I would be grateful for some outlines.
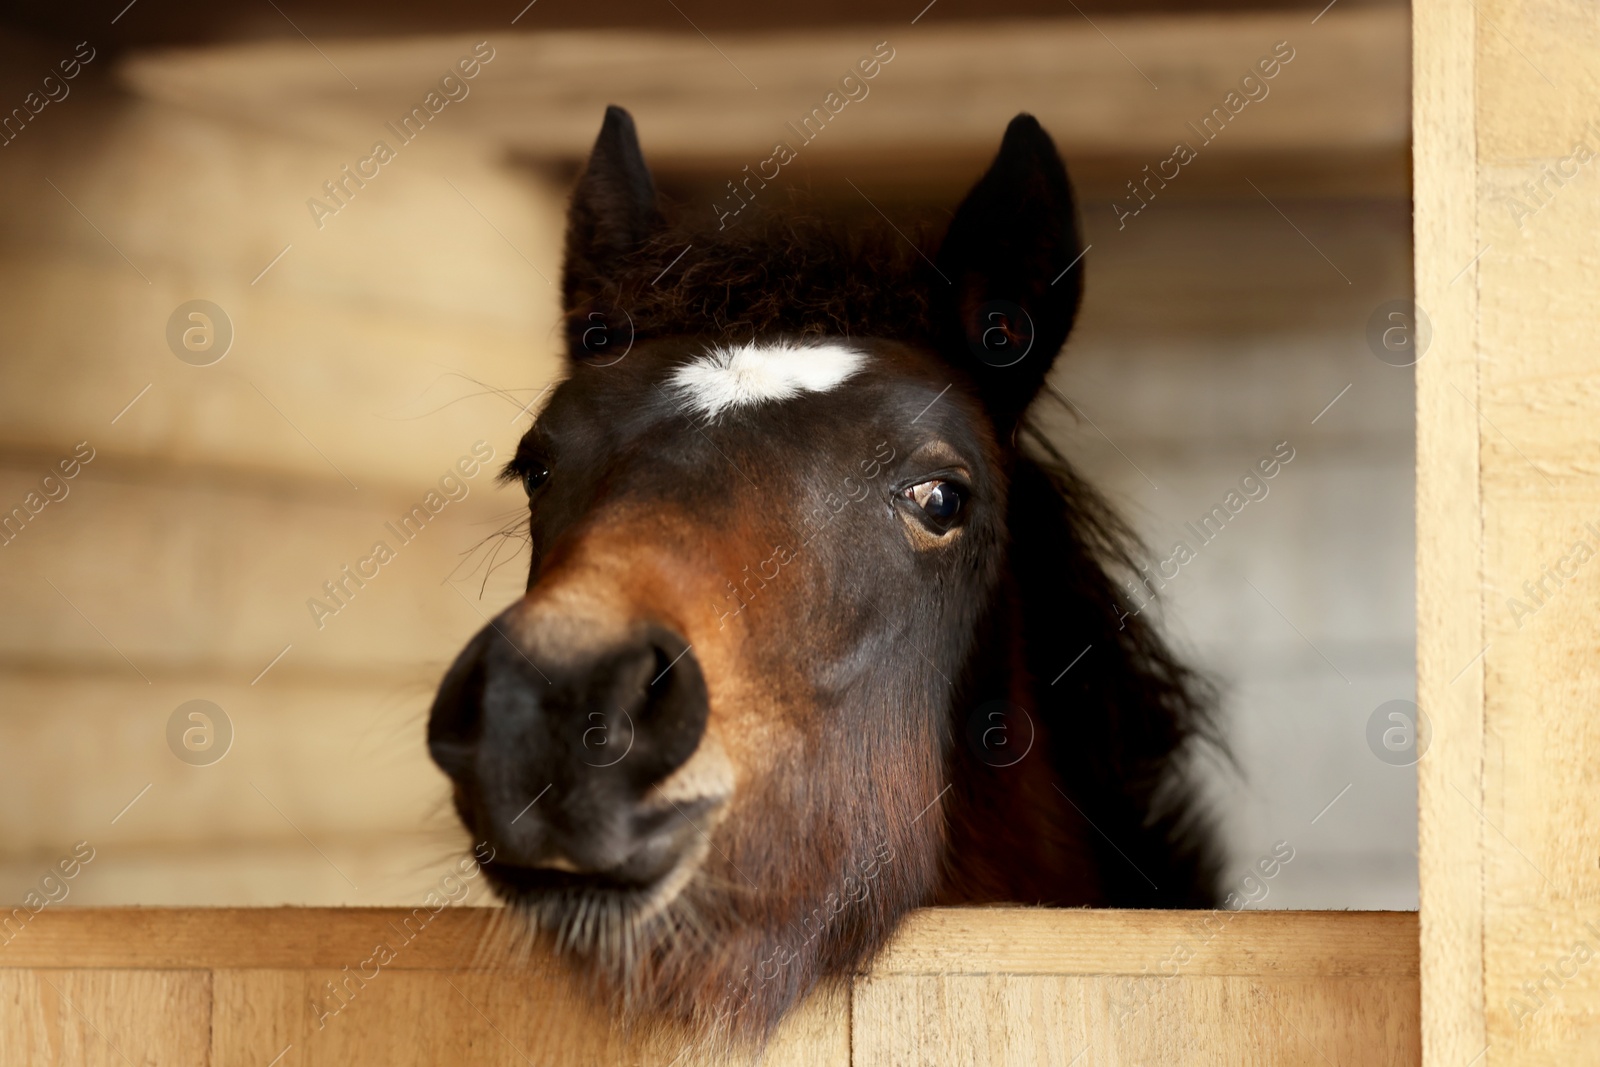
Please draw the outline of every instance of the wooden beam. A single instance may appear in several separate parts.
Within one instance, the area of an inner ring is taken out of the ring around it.
[[[337,42],[326,61],[302,42],[272,42],[135,55],[122,69],[126,83],[146,96],[323,139],[355,159],[427,93],[474,41],[487,39],[495,54],[462,99],[445,107],[426,131],[428,138],[541,160],[571,161],[587,154],[606,104],[619,103],[634,111],[648,155],[657,166],[726,170],[728,180],[756,172],[782,141],[808,166],[915,169],[984,160],[1010,117],[1025,109],[1037,115],[1072,159],[1114,159],[1134,165],[1116,184],[1141,178],[1184,142],[1204,161],[1314,156],[1324,170],[1347,158],[1360,171],[1408,144],[1408,28],[1404,12],[1390,7],[1327,11],[1318,21],[1305,11],[1014,21],[718,35],[714,45],[698,34],[578,31]],[[807,142],[799,125],[873,49],[890,58]],[[1241,108],[1240,82],[1277,44],[1290,59]],[[1217,109],[1239,109],[1209,142],[1202,122]]]
[[[758,4],[735,0],[698,0],[674,5],[655,0],[613,0],[603,5],[577,0],[517,0],[453,0],[448,5],[431,0],[337,0],[285,7],[292,21],[262,4],[263,12],[201,0],[168,0],[141,8],[138,17],[119,18],[95,30],[95,44],[118,48],[281,39],[303,45],[307,37],[323,47],[349,37],[438,35],[478,28],[499,28],[513,22],[521,30],[607,29],[623,26],[642,31],[687,31],[691,23],[712,36],[735,32],[799,30],[820,26],[867,25],[908,22],[915,17],[940,22],[1052,17],[1066,7],[1057,0],[907,0],[811,0],[806,5]],[[1217,11],[1307,9],[1306,0],[1076,0],[1072,6],[1095,21],[1118,15],[1204,10]],[[3,17],[6,24],[71,45],[83,38],[86,25],[79,11],[48,4],[11,4]],[[1340,7],[1383,6],[1404,10],[1406,0],[1340,0]],[[107,18],[123,8],[125,1],[110,6]]]
[[[948,973],[1138,974],[1177,940],[1195,940],[1213,930],[1216,953],[1197,952],[1191,974],[1228,975],[1416,977],[1416,912],[1172,911],[998,907],[925,909],[914,913],[869,972],[877,977]],[[389,936],[414,913],[404,908],[46,908],[15,933],[0,959],[5,967],[125,968],[337,968],[370,952],[374,939]],[[501,961],[477,950],[505,913],[499,908],[447,907],[430,918],[425,935],[390,965],[398,969],[454,970],[478,963],[491,969],[529,969],[527,960]]]
[[[1415,912],[1334,912],[1248,911],[1184,912],[1100,909],[1066,912],[1047,909],[1014,907],[1010,908],[929,909],[915,913],[886,952],[870,968],[874,976],[962,973],[1140,974],[1147,965],[1170,954],[1176,942],[1188,942],[1194,949],[1181,972],[1192,975],[1226,975],[1414,977],[1418,974]]]

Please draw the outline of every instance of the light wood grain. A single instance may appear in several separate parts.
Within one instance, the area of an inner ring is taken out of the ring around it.
[[[1482,787],[1483,993],[1488,1064],[1582,1062],[1600,1046],[1600,969],[1585,959],[1600,946],[1600,858],[1594,845],[1600,828],[1600,721],[1593,712],[1600,685],[1600,574],[1591,563],[1559,565],[1577,539],[1600,544],[1585,524],[1600,524],[1596,427],[1600,425],[1600,376],[1591,345],[1600,321],[1594,235],[1600,224],[1600,188],[1584,170],[1530,198],[1520,183],[1574,168],[1574,144],[1600,145],[1589,124],[1600,114],[1600,43],[1584,13],[1556,4],[1491,2],[1479,7],[1474,89],[1477,112],[1477,242],[1492,247],[1479,264],[1477,314],[1483,525],[1485,741]],[[1506,205],[1516,191],[1534,212],[1520,216]],[[1547,583],[1540,605],[1522,588],[1529,581]],[[1512,611],[1513,597],[1538,609],[1532,616]],[[1559,586],[1543,574],[1560,565]]]
[[[287,643],[296,647],[281,665],[291,669],[360,672],[392,671],[390,694],[420,680],[436,681],[456,649],[508,601],[521,584],[515,561],[500,570],[486,600],[477,600],[490,552],[468,555],[525,507],[520,488],[497,488],[493,464],[469,482],[465,499],[445,505],[405,542],[391,530],[471,446],[470,440],[421,469],[410,492],[275,492],[230,486],[225,478],[187,479],[172,470],[141,478],[123,478],[92,463],[73,481],[67,498],[47,506],[5,547],[0,592],[13,609],[0,618],[0,656],[39,667],[113,672],[137,687],[164,676],[177,681],[208,668],[247,687]],[[381,541],[394,555],[380,567],[368,562],[362,586],[349,581],[342,606],[330,598],[323,583],[342,581],[341,568],[357,566]],[[25,468],[0,466],[0,500],[21,500],[38,482]],[[314,598],[339,612],[318,615],[307,606]],[[106,551],[106,530],[117,530],[117,551]],[[130,580],[128,561],[139,560],[136,580]],[[515,559],[517,546],[507,546],[501,557]]]
[[[0,969],[0,1064],[116,1067],[168,1064],[200,1065],[209,1061],[212,973],[202,970],[63,970],[54,968],[34,970]]]
[[[563,207],[560,193],[531,172],[421,143],[319,230],[305,205],[348,159],[292,129],[278,135],[176,108],[114,96],[87,85],[72,93],[72,105],[7,146],[0,193],[13,206],[0,239],[0,316],[8,325],[7,359],[0,361],[0,449],[56,452],[82,439],[121,461],[239,472],[252,482],[270,479],[393,492],[435,477],[479,436],[504,450],[520,431],[509,424],[556,372],[556,277]],[[234,345],[217,364],[200,368],[180,361],[166,344],[167,321],[180,304],[198,297],[220,304],[234,325]],[[483,393],[487,387],[524,390],[510,398]]]
[[[1145,1000],[1132,983],[1091,977],[958,975],[868,979],[858,983],[855,996],[855,1064],[859,1067],[901,1065],[971,1065],[975,1067],[1027,1067],[1038,1064],[1072,1064],[1083,1067],[1112,1064],[1167,1064],[1277,1067],[1319,1064],[1408,1065],[1420,1062],[1415,979],[1333,979],[1159,978]]]
[[[1482,660],[1475,660],[1483,648],[1482,518],[1479,476],[1479,359],[1476,332],[1479,285],[1470,263],[1480,248],[1476,232],[1475,14],[1468,0],[1422,0],[1414,4],[1415,218],[1416,300],[1433,322],[1434,343],[1417,368],[1417,487],[1418,705],[1433,722],[1433,747],[1418,764],[1423,1040],[1427,1063],[1438,1066],[1467,1063],[1484,1049],[1482,848],[1488,830],[1473,808],[1481,807],[1484,745]]]
[[[0,234],[0,319],[8,323],[0,373],[0,512],[9,515],[82,440],[96,457],[0,550],[0,748],[10,755],[0,797],[9,825],[0,849],[0,886],[14,903],[79,839],[102,851],[73,887],[73,900],[192,902],[395,902],[416,898],[460,844],[443,783],[420,744],[428,701],[453,652],[522,588],[515,551],[479,598],[485,568],[462,554],[525,512],[520,488],[494,489],[494,475],[529,420],[523,410],[555,372],[554,292],[562,203],[536,173],[422,144],[321,230],[304,203],[339,166],[338,153],[292,129],[276,133],[129,97],[95,81],[93,69],[74,83],[71,99],[7,147],[0,191],[9,207]],[[234,720],[236,746],[215,766],[181,764],[166,747],[166,719],[181,702],[211,699]],[[196,368],[167,348],[166,321],[180,303],[197,297],[221,304],[236,326],[233,346],[218,364]],[[384,526],[420,503],[480,438],[497,456],[405,547]],[[320,629],[305,603],[382,539],[397,555]]]
[[[915,914],[870,971],[872,975],[1026,974],[1093,975],[1158,971],[1169,957],[1185,960],[1174,966],[1185,975],[1305,977],[1416,977],[1416,914],[1399,912],[1184,912],[1093,910],[1071,913],[1071,922],[1063,922],[1060,912],[1032,908],[930,909]]]
[[[1418,1063],[1415,915],[1238,912],[1189,965],[1168,969],[1162,957],[1218,913],[1089,911],[996,908],[934,910],[913,914],[890,951],[852,984],[824,987],[786,1020],[760,1061],[770,1067],[902,1064],[1177,1063],[1215,1064]],[[211,1064],[260,1067],[289,1050],[294,1062],[325,1067],[460,1064],[591,1063],[607,1065],[753,1063],[749,1050],[729,1058],[666,1027],[622,1032],[548,958],[509,956],[491,927],[497,909],[446,908],[418,927],[416,914],[400,909],[78,909],[46,908],[0,951],[0,1043],[0,1049],[66,1049],[46,1061],[71,1065],[107,1062],[72,1029],[40,974],[57,983],[117,1044],[152,1049],[151,1061],[201,1063],[207,1033]],[[369,963],[378,942],[400,946],[392,962],[375,969]],[[407,941],[398,932],[409,919],[417,932]],[[165,1031],[141,1021],[158,1013]]]
[[[297,1063],[318,1067],[373,1064],[426,1066],[446,1062],[481,1067],[575,1063],[628,1067],[674,1063],[687,1067],[732,1061],[670,1029],[622,1031],[558,976],[455,974],[384,969],[368,982],[358,982],[337,971],[225,970],[216,972],[214,1064],[257,1067],[290,1045]],[[848,995],[843,988],[820,992],[786,1021],[759,1061],[766,1067],[845,1067],[849,1064]],[[338,983],[342,1001],[329,991],[329,983]]]
[[[1589,344],[1600,324],[1593,297],[1600,280],[1593,258],[1593,234],[1600,223],[1600,189],[1573,163],[1576,144],[1600,144],[1589,123],[1600,112],[1599,45],[1584,14],[1560,4],[1426,0],[1416,10],[1417,292],[1434,323],[1436,343],[1418,374],[1419,691],[1434,722],[1435,747],[1419,764],[1424,1048],[1430,1065],[1573,1063],[1591,1058],[1599,1036],[1594,922],[1600,885],[1593,840],[1600,821],[1600,726],[1593,715],[1600,616],[1589,566],[1571,567],[1575,542],[1596,543],[1594,427],[1600,423],[1600,386]]]
[[[849,159],[854,169],[896,160],[905,168],[927,167],[954,158],[977,164],[1018,109],[1033,111],[1073,157],[1114,157],[1155,164],[1198,123],[1279,40],[1290,41],[1297,55],[1208,153],[1239,159],[1314,153],[1329,165],[1404,146],[1409,133],[1405,104],[1407,28],[1403,11],[1372,9],[1329,11],[1314,27],[1301,11],[1171,15],[1035,21],[927,22],[784,34],[718,34],[716,54],[698,34],[572,31],[345,42],[340,59],[360,96],[313,54],[290,42],[147,54],[126,64],[126,82],[151,98],[248,117],[268,127],[311,129],[331,143],[362,149],[479,39],[496,50],[468,97],[439,114],[437,136],[504,147],[533,158],[575,160],[586,155],[604,106],[618,102],[633,110],[653,160],[730,169],[730,179],[770,155],[775,139],[796,140],[784,127],[817,107],[853,65],[885,40],[894,57],[801,155],[808,165]]]
[[[1194,962],[1183,967],[1185,973],[1229,975],[1416,977],[1416,914],[1405,912],[1145,911],[1018,908],[952,908],[915,911],[869,972],[874,976],[967,973],[1136,974],[1181,941],[1195,945]],[[5,966],[129,967],[339,968],[410,913],[406,908],[47,908],[5,952]],[[499,912],[498,908],[446,908],[430,922],[426,940],[420,939],[392,966],[401,969],[451,969],[472,966],[482,940]],[[1200,946],[1197,931],[1216,930],[1208,946]],[[491,954],[485,966],[506,966]]]
[[[284,816],[306,833],[384,836],[414,833],[430,826],[458,831],[443,813],[449,785],[428,759],[424,739],[427,706],[437,677],[425,672],[408,681],[364,674],[352,679],[287,674],[251,688],[248,677],[227,678],[196,671],[183,678],[159,677],[148,686],[123,665],[131,680],[114,673],[75,678],[53,671],[0,675],[0,749],[32,754],[0,779],[0,806],[12,819],[0,856],[53,851],[76,839],[177,848],[201,842],[300,840]],[[223,758],[209,765],[184,764],[168,749],[167,724],[176,707],[199,696],[221,707],[235,733]],[[115,825],[111,822],[146,784],[152,787]],[[276,812],[260,794],[268,795],[284,814]]]

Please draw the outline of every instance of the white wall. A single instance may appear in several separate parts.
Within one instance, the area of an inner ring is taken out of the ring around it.
[[[1084,471],[1113,496],[1160,557],[1169,556],[1176,538],[1199,542],[1183,528],[1221,500],[1256,461],[1287,440],[1296,457],[1170,582],[1163,614],[1173,637],[1224,684],[1225,728],[1242,775],[1215,764],[1208,775],[1236,876],[1281,839],[1293,846],[1296,858],[1268,885],[1267,908],[1416,908],[1416,771],[1380,762],[1365,740],[1368,717],[1385,700],[1414,698],[1413,372],[1379,362],[1365,341],[1367,319],[1378,304],[1410,295],[1409,205],[1387,201],[1289,201],[1158,203],[1119,232],[1103,204],[1086,206],[1088,288],[1079,329],[1052,378],[1081,409],[1081,419],[1042,409]]]

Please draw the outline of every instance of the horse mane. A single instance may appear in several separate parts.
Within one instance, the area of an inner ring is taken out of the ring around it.
[[[1205,751],[1229,759],[1216,719],[1215,683],[1177,658],[1148,612],[1133,613],[1139,603],[1119,590],[1119,579],[1139,580],[1139,563],[1150,555],[1137,535],[1098,490],[1084,480],[1031,416],[1021,425],[1008,521],[1011,569],[1024,576],[1022,608],[1026,660],[1052,740],[1052,762],[1071,798],[1102,832],[1093,839],[1110,899],[1122,907],[1212,907],[1215,903],[1221,868],[1212,822],[1191,775],[1193,762]],[[1086,646],[1090,650],[1052,686],[1064,663]]]

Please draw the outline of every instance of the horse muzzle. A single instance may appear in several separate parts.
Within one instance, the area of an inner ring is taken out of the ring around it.
[[[573,621],[545,642],[529,641],[515,605],[475,635],[451,667],[433,703],[428,730],[429,753],[453,783],[456,810],[476,841],[489,847],[485,870],[504,895],[523,901],[593,892],[632,894],[643,900],[668,883],[681,887],[683,871],[704,857],[710,831],[731,791],[731,774],[706,773],[705,764],[718,765],[719,746],[703,744],[709,708],[705,679],[684,638],[655,622],[630,625],[621,633],[584,641],[581,624]]]

